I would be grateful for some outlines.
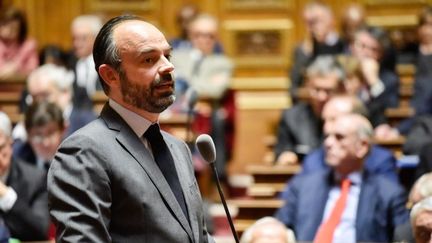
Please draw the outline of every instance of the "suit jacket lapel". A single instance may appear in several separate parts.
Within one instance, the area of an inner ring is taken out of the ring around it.
[[[109,128],[111,129],[118,130],[119,132],[116,138],[123,148],[129,152],[132,156],[141,166],[147,174],[172,211],[174,215],[188,234],[192,241],[193,237],[192,232],[187,219],[184,214],[171,189],[157,165],[153,160],[153,157],[133,131],[115,111],[106,103],[101,113],[101,117],[106,121]],[[175,166],[179,174],[178,166]],[[183,189],[185,188],[183,184],[181,184]],[[181,178],[180,174],[178,178]],[[192,212],[192,209],[188,210]]]
[[[375,208],[378,204],[378,198],[376,188],[373,184],[368,178],[367,172],[365,170],[364,174],[361,189],[358,204],[357,214],[356,219],[356,239],[363,239],[363,235],[367,232],[371,233],[370,232],[371,225],[370,224],[374,221],[370,218],[376,217],[375,216],[376,209]],[[364,202],[367,201],[367,203]]]
[[[168,139],[167,140],[165,135],[164,138],[172,154],[175,164],[176,168],[179,178],[187,178],[190,176],[190,172],[188,166],[190,162],[184,160],[185,156],[184,152],[183,152]],[[198,211],[194,210],[191,201],[196,199],[191,198],[190,193],[190,188],[189,180],[182,180],[180,179],[180,183],[183,190],[186,203],[188,210],[190,222],[190,227],[192,228],[192,232],[196,234],[195,239],[199,239],[199,222],[193,219],[199,218],[196,213]]]

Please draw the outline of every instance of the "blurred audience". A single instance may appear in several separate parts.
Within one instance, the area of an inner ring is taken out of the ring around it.
[[[394,64],[386,64],[390,62],[394,62],[394,60],[387,60],[385,54],[391,47],[391,44],[386,32],[382,29],[377,27],[367,27],[357,31],[354,36],[354,40],[350,45],[351,54],[359,60],[362,73],[370,88],[371,95],[374,97],[380,96],[381,101],[385,108],[392,107],[397,107],[399,104],[399,76],[395,73]]]
[[[365,10],[361,5],[357,4],[350,4],[343,10],[341,20],[341,33],[344,45],[346,45],[344,52],[347,52],[349,48],[348,44],[353,42],[355,34],[358,30],[366,26],[365,15]]]
[[[93,104],[92,97],[97,90],[102,90],[98,75],[96,71],[92,53],[93,49],[93,44],[96,37],[103,24],[103,23],[100,17],[93,15],[81,15],[74,19],[71,25],[71,29],[73,52],[70,56],[68,62],[68,67],[75,72],[75,80],[73,84],[73,102],[74,106],[82,108],[91,109],[93,108]]]
[[[178,49],[173,51],[171,61],[175,67],[177,102],[181,102],[184,98],[187,90],[192,89],[196,91],[198,95],[199,101],[195,108],[196,114],[194,123],[194,131],[197,133],[209,133],[214,140],[216,148],[216,165],[220,177],[224,180],[226,176],[225,167],[229,154],[231,148],[227,148],[227,127],[233,125],[227,123],[233,115],[234,109],[225,109],[230,106],[225,102],[231,100],[231,106],[234,99],[230,99],[229,86],[234,66],[231,60],[223,54],[217,53],[213,51],[218,39],[218,21],[212,16],[205,14],[201,14],[191,21],[189,25],[189,34],[192,45],[192,49]]]
[[[192,48],[192,45],[189,39],[189,34],[188,36],[190,22],[199,15],[199,10],[197,6],[193,4],[184,4],[178,11],[176,15],[176,24],[179,32],[180,32],[178,37],[171,40],[170,43],[173,49],[188,49]]]
[[[361,61],[354,56],[346,55],[339,55],[335,58],[337,58],[339,64],[343,69],[345,73],[344,86],[346,93],[356,96],[360,99],[363,104],[367,107],[368,115],[367,115],[373,126],[376,127],[387,122],[385,115],[385,104],[383,100],[384,96],[383,97],[384,92],[380,93],[381,94],[374,93],[374,88],[372,84],[366,78],[364,73],[365,69],[361,65]]]
[[[48,240],[49,219],[47,193],[46,173],[24,162],[16,160],[12,157],[12,148],[11,123],[6,113],[0,112],[0,185],[0,211],[6,225],[10,232],[11,237],[24,241],[33,241]]]
[[[432,196],[432,173],[427,173],[418,178],[411,189],[408,200],[407,207],[410,209],[416,204],[424,199]],[[412,226],[411,222],[407,222],[401,225],[396,228],[393,241],[397,242],[415,242],[414,237],[412,231]]]
[[[432,241],[432,197],[427,197],[415,205],[414,206],[411,212],[411,222],[415,240],[416,243],[428,243]]]
[[[305,23],[306,31],[306,37],[295,49],[293,55],[293,64],[290,71],[290,94],[294,102],[298,102],[298,88],[302,87],[304,83],[304,72],[306,68],[317,56],[322,55],[338,54],[343,52],[344,46],[340,38],[335,29],[335,22],[333,13],[330,7],[326,4],[320,1],[312,1],[305,6],[303,12],[303,19]]]
[[[292,231],[286,227],[283,223],[272,217],[265,217],[260,219],[259,219],[246,229],[241,238],[239,243],[295,243],[295,237]]]
[[[16,77],[25,77],[34,69],[38,66],[38,53],[36,40],[28,37],[28,28],[25,13],[13,7],[1,9],[0,16],[0,78],[4,79]]]
[[[57,149],[62,141],[65,134],[66,129],[62,111],[56,104],[45,101],[34,102],[29,108],[25,114],[25,126],[28,136],[28,141],[14,151],[14,157],[29,163],[47,172]]]
[[[321,118],[322,110],[326,102],[334,95],[343,91],[343,81],[344,75],[343,71],[337,63],[335,57],[326,55],[316,58],[307,68],[305,73],[306,87],[309,93],[309,102],[300,102],[282,112],[277,131],[277,141],[274,149],[275,157],[275,162],[279,165],[292,164],[300,162],[305,155],[315,148],[321,145],[322,139],[322,122]]]
[[[363,169],[366,156],[369,152],[373,131],[372,126],[366,118],[357,114],[345,114],[337,117],[332,126],[325,126],[325,139],[324,143],[325,155],[325,160],[330,169],[317,171],[306,175],[297,175],[291,180],[287,195],[284,199],[286,203],[275,214],[277,218],[294,231],[298,241],[330,242],[391,242],[395,227],[408,221],[408,212],[405,207],[406,197],[404,190],[399,184],[382,176],[370,173]]]
[[[38,102],[46,100],[54,103],[60,107],[66,124],[66,131],[65,136],[67,136],[85,125],[96,118],[93,111],[85,109],[75,106],[72,102],[73,90],[72,86],[73,80],[73,73],[62,67],[57,66],[53,64],[46,64],[39,67],[30,74],[27,80],[27,88],[29,95],[27,100],[28,104],[32,104],[32,102]],[[20,123],[14,127],[13,136],[15,141],[14,148],[19,147],[17,139],[22,141],[20,142],[27,142],[27,134],[25,130],[24,124]]]

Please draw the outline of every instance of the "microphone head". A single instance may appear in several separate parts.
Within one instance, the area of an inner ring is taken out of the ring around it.
[[[216,159],[216,151],[214,143],[212,139],[209,135],[205,134],[200,134],[196,140],[196,145],[201,156],[210,164],[214,163]]]
[[[189,109],[193,109],[193,108],[197,102],[199,97],[198,98],[198,94],[196,90],[192,88],[189,88],[186,92],[185,97],[186,95],[187,104]]]

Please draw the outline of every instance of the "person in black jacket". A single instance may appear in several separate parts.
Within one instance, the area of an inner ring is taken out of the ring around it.
[[[48,236],[49,222],[47,192],[46,173],[36,168],[21,161],[13,160],[12,155],[11,123],[6,113],[0,112],[0,208],[0,215],[3,219],[10,232],[11,237],[26,241],[47,240]]]

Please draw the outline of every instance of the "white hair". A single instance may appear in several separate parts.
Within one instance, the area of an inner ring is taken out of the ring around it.
[[[410,213],[411,224],[414,230],[415,226],[414,228],[416,218],[421,212],[425,211],[432,212],[432,197],[427,197],[414,205]]]
[[[75,18],[72,23],[72,28],[78,28],[81,26],[89,26],[94,36],[96,36],[102,27],[103,25],[101,18],[95,15],[82,15]]]
[[[74,72],[70,71],[63,67],[52,64],[45,64],[32,71],[30,74],[27,81],[29,83],[36,79],[45,79],[53,84],[58,90],[63,91],[72,91],[72,87],[74,80]]]
[[[0,112],[0,132],[4,134],[5,136],[10,137],[11,137],[11,133],[12,127],[11,122],[7,114],[1,111]]]
[[[253,224],[243,233],[241,238],[240,243],[251,243],[253,239],[253,234],[256,229],[265,225],[275,224],[279,225],[285,229],[286,229],[286,242],[289,243],[295,243],[295,238],[293,233],[291,229],[287,228],[284,224],[275,218],[273,217],[268,216],[257,220],[254,224]]]

